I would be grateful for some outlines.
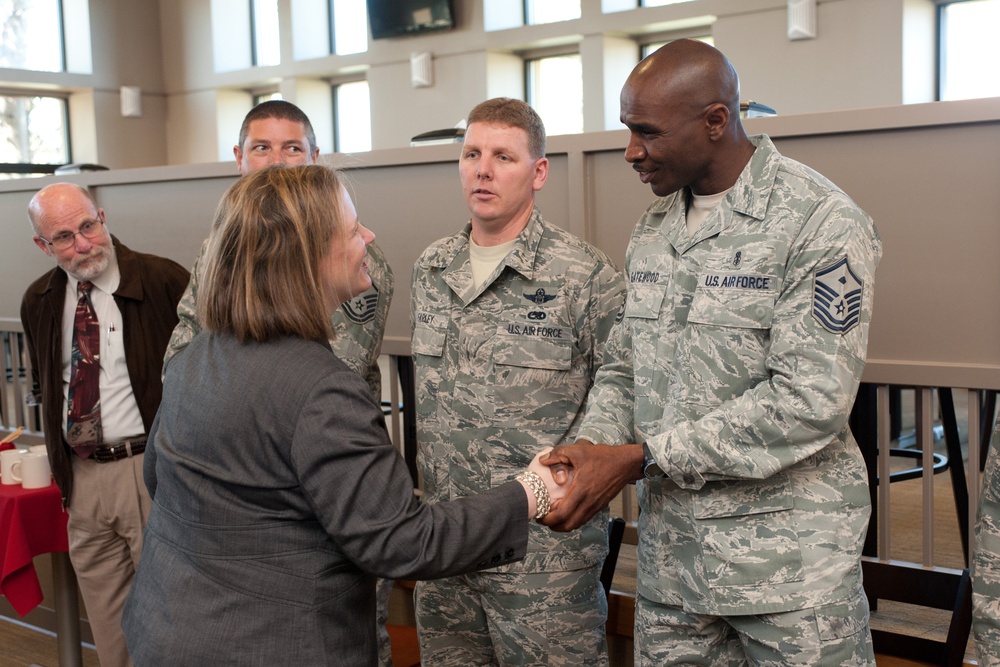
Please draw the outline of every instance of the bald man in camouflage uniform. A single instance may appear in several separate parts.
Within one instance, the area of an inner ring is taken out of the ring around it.
[[[985,468],[980,503],[975,531],[975,543],[972,564],[973,606],[973,632],[980,665],[984,667],[1000,667],[1000,421],[998,421],[991,442]]]
[[[640,507],[635,641],[636,665],[874,665],[866,598],[862,589],[860,555],[871,509],[865,464],[847,423],[864,365],[876,267],[882,246],[872,220],[833,183],[807,167],[781,156],[766,135],[747,137],[739,119],[739,85],[733,65],[711,46],[685,39],[663,47],[636,67],[621,92],[622,120],[632,132],[625,157],[658,197],[635,226],[626,256],[628,294],[625,315],[608,342],[608,356],[592,389],[579,443],[554,452],[550,460],[574,465],[574,484],[546,523],[560,529],[571,529],[630,480],[636,480]]]
[[[416,366],[419,457],[425,499],[434,502],[470,496],[508,481],[543,447],[574,441],[589,387],[600,364],[603,344],[624,301],[624,280],[605,254],[544,220],[534,204],[534,192],[542,188],[547,175],[544,128],[536,113],[522,101],[500,98],[479,104],[471,113],[460,160],[460,176],[472,219],[462,232],[430,245],[414,266],[411,315],[412,349]],[[604,627],[608,606],[598,577],[607,549],[607,507],[573,533],[560,535],[536,523],[530,526],[528,553],[521,563],[465,576],[416,584],[415,601],[422,665],[468,667],[478,665],[607,665]]]

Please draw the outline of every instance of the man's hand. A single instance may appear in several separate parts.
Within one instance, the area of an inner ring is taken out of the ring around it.
[[[642,446],[637,444],[614,446],[603,444],[593,444],[585,440],[580,440],[573,444],[557,447],[539,461],[545,466],[569,466],[571,473],[571,482],[565,497],[555,503],[551,511],[541,522],[556,531],[571,531],[583,525],[614,498],[626,484],[641,477],[643,457]]]

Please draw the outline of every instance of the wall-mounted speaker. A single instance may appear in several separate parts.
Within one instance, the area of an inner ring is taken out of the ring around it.
[[[789,40],[815,39],[817,35],[817,0],[788,0],[787,6],[788,26],[787,36]]]

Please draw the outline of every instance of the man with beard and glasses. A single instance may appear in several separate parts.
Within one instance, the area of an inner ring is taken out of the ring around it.
[[[141,557],[143,529],[152,504],[142,477],[145,439],[161,401],[161,360],[177,320],[176,306],[189,280],[189,272],[171,260],[130,250],[108,232],[105,215],[85,188],[73,184],[57,183],[41,189],[27,207],[36,245],[58,265],[30,285],[22,300],[21,317],[32,366],[33,394],[41,404],[45,439],[52,470],[68,510],[69,556],[75,569],[102,667],[131,665],[120,626],[122,607]]]

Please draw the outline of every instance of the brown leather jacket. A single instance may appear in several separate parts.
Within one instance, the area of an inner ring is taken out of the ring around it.
[[[126,361],[133,390],[145,428],[148,432],[159,406],[162,393],[161,370],[164,351],[177,321],[176,306],[189,280],[189,272],[172,260],[132,251],[113,237],[121,278],[114,298],[123,318],[123,339],[126,351]],[[72,496],[72,465],[69,448],[62,435],[65,416],[62,386],[62,318],[67,278],[62,268],[56,267],[32,283],[23,296],[20,313],[31,362],[33,393],[41,403],[43,428],[50,462],[56,482],[62,491],[64,505],[68,506]]]

